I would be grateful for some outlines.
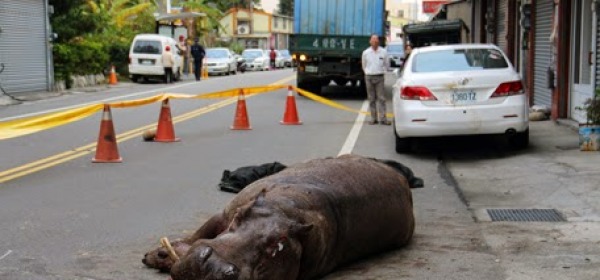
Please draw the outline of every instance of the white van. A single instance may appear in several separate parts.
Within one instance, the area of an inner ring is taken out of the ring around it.
[[[164,81],[165,77],[165,72],[162,63],[162,54],[166,46],[170,46],[171,51],[175,62],[173,69],[173,78],[175,81],[180,80],[180,76],[181,60],[176,47],[176,41],[170,37],[153,34],[139,34],[134,39],[131,46],[129,54],[129,74],[132,81],[135,82],[145,81],[149,78],[159,78]]]

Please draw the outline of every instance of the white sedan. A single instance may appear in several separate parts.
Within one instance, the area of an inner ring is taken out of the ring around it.
[[[393,88],[394,129],[396,142],[396,152],[401,153],[410,151],[412,138],[459,135],[504,134],[513,148],[525,148],[529,141],[528,102],[520,77],[501,50],[494,45],[474,44],[460,44],[455,45],[436,46],[413,49],[402,70],[397,72],[398,79]]]

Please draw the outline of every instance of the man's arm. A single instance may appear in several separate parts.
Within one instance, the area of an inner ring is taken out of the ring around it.
[[[367,66],[366,52],[363,52],[362,54],[361,65],[363,72],[365,72],[366,64]]]

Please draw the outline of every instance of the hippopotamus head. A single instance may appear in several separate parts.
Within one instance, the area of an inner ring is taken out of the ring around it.
[[[214,239],[201,239],[195,242],[183,257],[171,267],[171,276],[173,280],[183,280],[198,279],[209,280],[214,279],[225,280],[248,279],[296,279],[299,272],[302,253],[302,245],[301,240],[312,227],[291,219],[264,200],[265,193],[263,190],[254,201],[237,209],[227,229]]]
[[[142,261],[146,266],[160,270],[162,272],[169,272],[171,268],[175,261],[166,248],[160,247],[145,254]],[[175,252],[176,256],[183,256],[188,251],[191,246],[181,240],[175,240],[170,243]]]

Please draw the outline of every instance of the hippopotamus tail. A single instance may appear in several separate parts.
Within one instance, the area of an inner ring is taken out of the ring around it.
[[[373,158],[373,160],[375,160],[385,164],[391,167],[405,176],[409,184],[410,189],[411,188],[423,188],[424,186],[424,181],[422,178],[414,176],[414,174],[412,170],[408,167],[396,161],[383,159],[377,159]]]

